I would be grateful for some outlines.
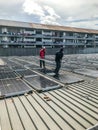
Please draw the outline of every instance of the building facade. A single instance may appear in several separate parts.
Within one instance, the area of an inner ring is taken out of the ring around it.
[[[43,45],[47,46],[51,46],[55,47],[60,45],[69,47],[73,47],[73,46],[82,48],[83,47],[97,47],[98,45],[98,30],[85,29],[79,28],[70,27],[60,26],[51,25],[39,24],[29,23],[14,21],[4,20],[0,20],[0,46],[3,47],[33,47],[33,46],[37,47]]]

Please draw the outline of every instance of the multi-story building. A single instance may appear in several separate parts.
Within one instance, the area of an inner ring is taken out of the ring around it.
[[[97,47],[98,45],[98,30],[86,29],[81,28],[69,27],[53,25],[38,24],[32,23],[20,22],[16,21],[4,20],[0,20],[0,46],[3,47],[16,47],[23,46],[21,47],[35,46],[35,47],[43,45],[56,47],[56,46],[60,45],[70,47],[74,47],[72,46],[79,47]]]

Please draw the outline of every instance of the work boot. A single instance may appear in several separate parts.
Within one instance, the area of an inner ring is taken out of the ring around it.
[[[58,77],[60,75],[56,74],[52,77]]]

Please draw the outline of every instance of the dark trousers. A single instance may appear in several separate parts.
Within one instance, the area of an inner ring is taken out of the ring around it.
[[[40,68],[45,68],[45,63],[44,59],[41,59],[40,62]]]
[[[56,67],[54,73],[55,71],[55,75],[58,75],[59,73],[59,71],[61,67],[61,62],[60,61],[56,61]]]

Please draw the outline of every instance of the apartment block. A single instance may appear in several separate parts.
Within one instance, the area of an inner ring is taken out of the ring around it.
[[[46,46],[56,47],[60,45],[67,47],[77,47],[81,48],[86,47],[97,47],[98,45],[98,30],[88,29],[79,28],[62,26],[53,25],[49,25],[33,23],[22,22],[16,21],[4,20],[0,20],[0,47],[6,48],[11,47],[38,47],[43,45]]]

